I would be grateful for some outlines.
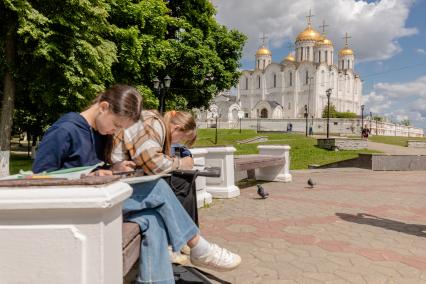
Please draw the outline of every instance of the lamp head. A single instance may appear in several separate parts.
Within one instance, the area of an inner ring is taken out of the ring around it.
[[[170,78],[167,74],[166,77],[164,79],[164,84],[166,88],[169,88],[171,83],[171,79],[172,81],[171,76]]]
[[[153,82],[154,88],[154,89],[158,89],[159,87],[160,82],[158,78],[156,77],[155,77],[152,82]]]

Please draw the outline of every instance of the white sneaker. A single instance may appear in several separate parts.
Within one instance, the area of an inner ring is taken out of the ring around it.
[[[171,247],[169,245],[168,251],[169,249],[169,254],[171,263],[179,264],[182,265],[186,265],[190,264],[190,261],[188,255],[184,255],[179,252],[173,252]]]
[[[229,271],[234,269],[241,264],[241,257],[238,255],[231,252],[224,248],[222,248],[215,244],[211,244],[210,252],[205,255],[201,257],[196,258],[191,254],[191,262],[193,265],[207,268],[218,271]]]
[[[180,252],[185,255],[190,255],[190,250],[191,250],[189,246],[188,245],[184,245],[181,249]]]

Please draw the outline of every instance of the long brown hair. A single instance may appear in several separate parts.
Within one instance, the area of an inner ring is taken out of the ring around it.
[[[132,119],[135,123],[139,120],[142,109],[142,97],[140,93],[134,88],[130,86],[117,84],[103,92],[98,94],[94,100],[92,101],[92,105],[105,101],[109,103],[110,109],[114,114],[122,117],[126,117]]]
[[[166,136],[164,148],[164,152],[168,154],[170,153],[171,143],[171,124],[179,125],[181,131],[186,132],[192,131],[193,135],[192,139],[188,141],[185,141],[185,145],[189,147],[194,144],[197,137],[196,128],[196,123],[193,117],[189,112],[179,111],[172,110],[165,113],[163,117],[164,117],[164,121],[166,129]]]
[[[97,95],[95,99],[92,101],[92,105],[105,101],[109,103],[109,107],[112,112],[116,115],[129,118],[136,122],[140,119],[142,110],[142,97],[140,93],[133,87],[126,85],[122,85],[118,84],[113,86],[105,91]],[[104,157],[107,162],[111,163],[111,156],[113,144],[113,135],[108,135],[104,151]]]

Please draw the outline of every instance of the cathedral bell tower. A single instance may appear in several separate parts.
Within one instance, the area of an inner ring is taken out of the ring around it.
[[[265,46],[265,40],[266,38],[264,34],[262,38],[262,44],[260,48],[256,51],[255,60],[255,65],[256,63],[255,69],[257,69],[264,70],[272,61],[272,54],[270,50]]]
[[[345,39],[345,47],[340,50],[339,53],[338,64],[338,68],[339,70],[343,70],[354,69],[354,52],[350,47],[349,49],[348,40],[350,38],[346,32],[344,39]]]
[[[333,65],[334,48],[333,45],[332,41],[325,37],[325,29],[328,25],[327,26],[323,20],[323,24],[324,25],[320,26],[322,29],[322,39],[316,43],[315,54],[314,58],[316,63],[324,63],[328,65],[328,66]]]
[[[314,15],[311,14],[311,11],[309,11],[309,15],[307,16],[308,22],[308,27],[297,36],[295,44],[296,50],[296,61],[299,62],[307,61],[312,62],[314,61],[314,49],[317,43],[323,39],[320,33],[315,30],[311,26],[311,19]]]

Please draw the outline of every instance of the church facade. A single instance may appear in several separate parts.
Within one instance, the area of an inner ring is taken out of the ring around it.
[[[330,102],[340,112],[351,112],[359,114],[361,105],[362,83],[360,76],[354,71],[355,57],[354,51],[349,47],[347,34],[345,46],[337,52],[337,62],[334,61],[335,53],[333,43],[326,36],[313,29],[309,20],[307,28],[298,35],[295,41],[295,52],[290,54],[277,63],[272,61],[272,53],[264,44],[258,49],[255,55],[255,67],[251,70],[243,70],[239,79],[236,96],[229,104],[229,120],[237,119],[236,114],[238,110],[243,118],[268,118],[273,119],[302,118],[307,114],[309,118],[320,118],[324,109],[327,105],[326,91],[331,88]],[[214,113],[223,99],[214,100],[209,111]]]

